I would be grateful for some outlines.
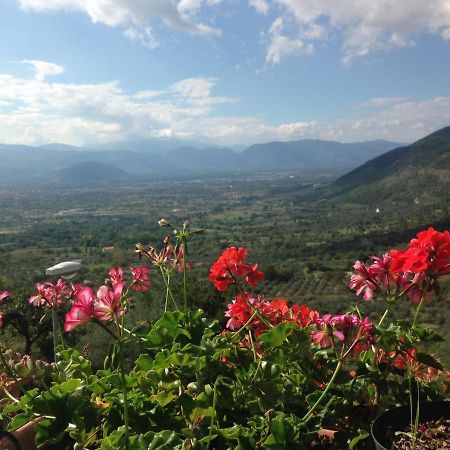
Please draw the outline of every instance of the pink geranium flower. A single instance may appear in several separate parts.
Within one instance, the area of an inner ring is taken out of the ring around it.
[[[150,287],[149,270],[144,264],[140,266],[135,268],[130,269],[133,277],[133,281],[131,285],[131,289],[137,292],[144,292],[148,291]]]
[[[41,306],[45,306],[49,308],[54,308],[61,304],[66,296],[68,295],[66,283],[62,279],[58,279],[55,285],[49,281],[42,283],[36,284],[37,295],[29,297],[29,301],[32,305],[37,307]]]
[[[108,274],[109,276],[109,278],[113,286],[119,283],[122,283],[123,281],[123,269],[119,267],[117,268],[115,268],[111,267]]]
[[[82,325],[90,321],[94,316],[94,295],[92,289],[89,287],[78,287],[76,295],[76,299],[72,306],[71,310],[65,315],[64,330],[67,332],[71,331],[77,326]]]
[[[334,325],[336,324],[336,320],[331,315],[328,314],[316,319],[315,324],[320,329],[311,331],[311,338],[313,343],[320,345],[321,348],[328,348],[332,346],[334,341],[332,336],[334,336],[340,341],[344,341],[345,337],[342,331],[334,329]]]
[[[9,291],[4,291],[4,292],[0,294],[0,302],[1,302],[5,299],[10,297],[11,295]]]
[[[386,288],[391,288],[396,286],[397,277],[391,273],[390,269],[392,258],[389,254],[384,254],[382,258],[376,256],[372,256],[373,264],[369,266],[368,271],[371,278],[375,283],[380,284]]]
[[[363,300],[369,301],[373,299],[374,293],[377,289],[377,284],[373,281],[369,272],[365,265],[361,261],[357,261],[354,265],[355,272],[352,276],[349,284],[349,288],[356,291],[356,295],[360,295],[363,294]]]
[[[106,286],[102,286],[98,289],[96,299],[94,303],[94,315],[101,321],[105,321],[113,320],[121,316],[124,312],[121,306],[121,301],[120,303],[124,285],[123,283],[117,283],[112,290]]]

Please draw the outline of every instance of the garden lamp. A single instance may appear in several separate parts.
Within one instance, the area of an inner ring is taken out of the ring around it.
[[[46,269],[46,275],[55,276],[68,280],[72,279],[81,268],[81,263],[80,259],[75,261],[67,261],[59,263],[51,267]],[[57,322],[56,311],[54,307],[52,310],[52,326],[53,336],[54,358],[55,363],[56,361],[57,333],[56,326]]]

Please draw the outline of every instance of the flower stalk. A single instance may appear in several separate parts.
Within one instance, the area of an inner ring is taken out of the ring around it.
[[[340,360],[339,361],[334,371],[332,376],[324,390],[318,399],[310,409],[301,420],[304,424],[306,424],[312,419],[314,411],[316,410],[326,396],[333,385],[334,382],[338,374],[341,369],[343,362],[344,361]]]

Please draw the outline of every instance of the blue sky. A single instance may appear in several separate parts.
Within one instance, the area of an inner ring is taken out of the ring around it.
[[[412,141],[450,123],[450,0],[89,0],[2,0],[0,4],[0,136],[0,142],[34,144],[57,142],[79,145],[98,145],[127,139],[173,138],[229,145],[243,145],[271,140],[318,138],[351,141],[383,138],[405,142]]]

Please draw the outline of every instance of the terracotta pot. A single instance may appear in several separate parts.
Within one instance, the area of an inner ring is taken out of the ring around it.
[[[17,439],[20,445],[21,450],[36,450],[35,439],[36,436],[35,425],[40,421],[44,419],[41,417],[37,417],[37,418],[29,422],[16,430],[12,433]]]
[[[325,437],[331,440],[333,440],[335,435],[337,431],[336,430],[322,429],[320,431],[319,429],[318,436],[321,437]]]

